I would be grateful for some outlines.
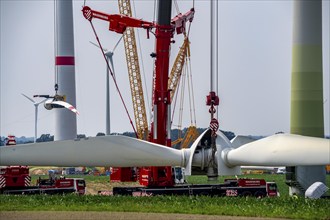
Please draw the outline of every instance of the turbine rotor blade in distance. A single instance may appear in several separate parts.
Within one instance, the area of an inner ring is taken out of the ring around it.
[[[43,103],[48,100],[46,97],[45,99],[37,103],[34,104],[37,105],[38,105]]]
[[[91,41],[89,41],[90,43],[99,48],[101,47],[97,44]],[[107,50],[109,49],[103,48],[101,49],[105,52],[109,51]]]
[[[22,93],[20,94],[22,95],[28,99],[32,102],[35,103],[35,101],[33,99]]]

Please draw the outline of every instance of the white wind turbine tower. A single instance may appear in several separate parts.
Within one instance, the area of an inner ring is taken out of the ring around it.
[[[39,102],[36,102],[31,98],[22,93],[22,95],[32,102],[34,104],[35,108],[35,132],[34,141],[36,144],[37,134],[37,128],[38,112],[38,106],[43,103],[47,100],[47,98]]]

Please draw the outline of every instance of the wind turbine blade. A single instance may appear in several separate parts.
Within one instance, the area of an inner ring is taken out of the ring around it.
[[[330,164],[330,140],[328,139],[288,134],[278,134],[257,141],[246,144],[236,149],[228,150],[222,152],[222,157],[229,166],[239,166],[237,165],[246,166],[286,166],[309,165],[323,165]]]
[[[185,162],[185,158],[189,158],[188,151],[179,150],[137,139],[124,136],[111,135],[111,136],[92,137],[87,139],[60,141],[48,142],[32,144],[24,144],[0,148],[0,166],[13,165],[46,166],[113,166],[117,167],[152,166],[183,166]]]
[[[112,51],[114,53],[115,50],[119,44],[123,37],[123,36],[122,34],[118,41],[114,47]]]
[[[54,104],[62,106],[77,114],[78,116],[79,114],[79,113],[75,107],[68,103],[63,101],[52,101],[51,104]]]
[[[89,41],[90,43],[99,48],[100,48],[100,46],[91,41]],[[106,52],[108,51],[108,49],[102,48],[103,51]]]
[[[28,99],[32,102],[35,103],[35,101],[31,98],[22,93],[20,94],[22,95]]]
[[[47,98],[37,103],[34,104],[38,105],[44,103],[47,99]]]

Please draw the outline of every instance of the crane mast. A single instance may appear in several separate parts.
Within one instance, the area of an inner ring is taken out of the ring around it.
[[[127,64],[129,79],[130,83],[131,93],[133,104],[134,113],[138,138],[146,140],[148,135],[148,125],[144,98],[141,77],[139,65],[138,55],[134,29],[131,27],[127,27],[125,32],[123,33],[123,37]],[[132,16],[132,12],[131,8],[130,1],[124,0],[118,0],[119,10],[120,14],[131,17]]]

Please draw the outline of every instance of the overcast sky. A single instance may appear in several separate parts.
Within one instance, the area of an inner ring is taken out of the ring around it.
[[[220,100],[219,115],[220,129],[247,135],[270,135],[280,131],[290,132],[290,95],[293,1],[230,1],[220,0],[219,5],[219,79],[218,83]],[[54,94],[54,1],[0,0],[1,30],[1,90],[0,135],[34,136],[34,105],[20,94],[22,93],[31,97],[35,94]],[[77,108],[81,114],[77,117],[78,133],[93,137],[98,132],[105,132],[105,63],[98,48],[88,42],[96,41],[88,21],[82,16],[81,9],[84,1],[74,0],[74,26]],[[191,50],[191,60],[197,120],[197,127],[208,127],[210,120],[208,108],[205,104],[205,98],[210,89],[209,77],[210,51],[209,36],[210,30],[209,1],[196,0],[195,5],[196,14],[190,30]],[[329,28],[329,1],[323,1],[323,59],[325,114],[325,133],[329,135]],[[114,64],[118,83],[133,118],[128,76],[122,41],[115,51]],[[133,131],[111,81],[111,132]],[[138,30],[142,51],[139,61],[143,60],[150,101],[151,96],[152,60],[149,54],[154,50],[154,38],[147,39],[145,30]],[[111,50],[121,36],[108,30],[108,22],[97,20],[93,20],[96,30],[104,47]],[[54,113],[39,106],[38,136],[47,133],[54,134]],[[154,18],[154,5],[152,0],[135,0],[135,16],[151,22]],[[118,13],[118,1],[96,1],[86,0],[86,4],[93,9],[111,14]],[[176,42],[172,47],[171,60],[172,64],[184,37],[175,35]],[[184,13],[192,7],[192,1],[178,1],[180,11]],[[184,127],[190,125],[189,109],[185,107]],[[173,4],[172,16],[176,14]]]

